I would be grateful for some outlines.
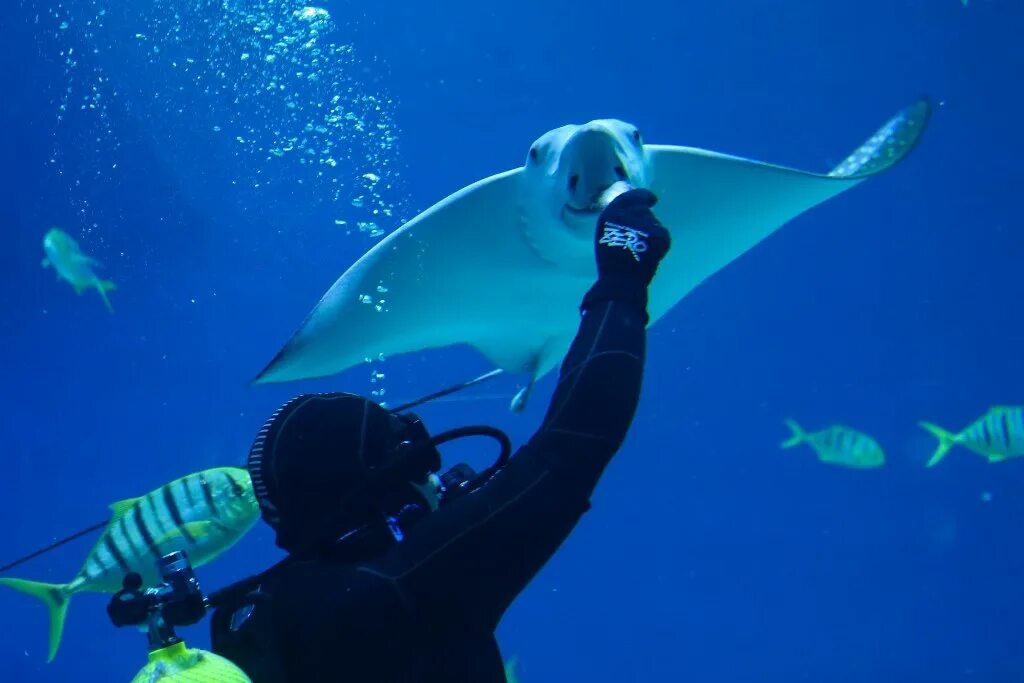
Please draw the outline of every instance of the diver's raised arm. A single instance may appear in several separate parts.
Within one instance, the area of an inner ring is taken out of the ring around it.
[[[375,566],[380,575],[393,578],[426,618],[458,619],[492,629],[510,603],[565,540],[587,508],[597,480],[624,440],[638,403],[645,357],[647,288],[670,244],[669,234],[650,211],[657,199],[647,190],[631,190],[615,199],[598,219],[595,246],[599,277],[582,301],[580,327],[561,368],[550,407],[537,433],[511,458],[510,463],[472,493],[442,507],[423,522]]]
[[[542,425],[528,445],[554,449],[574,462],[583,451],[596,450],[595,457],[582,456],[581,466],[596,478],[625,438],[638,402],[645,357],[648,289],[660,262],[670,247],[670,236],[651,211],[657,200],[650,191],[637,189],[628,191],[615,199],[601,215],[595,239],[598,280],[584,297],[581,307],[582,320],[576,337],[561,367],[557,386]]]

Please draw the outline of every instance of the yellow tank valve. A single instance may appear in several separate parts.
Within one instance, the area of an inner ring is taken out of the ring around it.
[[[188,649],[184,642],[178,642],[173,645],[149,652],[149,663],[132,679],[132,683],[252,683],[242,670],[225,658],[201,649]]]

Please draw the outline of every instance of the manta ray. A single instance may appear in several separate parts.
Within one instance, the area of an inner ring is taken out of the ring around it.
[[[903,109],[828,174],[811,173],[696,148],[646,143],[637,126],[612,118],[559,127],[541,136],[529,148],[524,165],[477,181],[433,205],[377,243],[336,280],[285,345],[253,382],[282,382],[333,375],[373,358],[461,344],[471,345],[504,372],[525,373],[530,380],[513,402],[514,411],[522,407],[533,383],[556,366],[566,354],[578,327],[580,301],[596,278],[594,242],[601,193],[617,182],[651,190],[660,198],[653,211],[672,234],[672,246],[650,288],[649,307],[650,325],[656,322],[693,289],[800,214],[898,163],[910,152],[926,126],[932,107],[925,98]]]

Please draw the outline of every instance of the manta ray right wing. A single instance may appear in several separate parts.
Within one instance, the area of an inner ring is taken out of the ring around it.
[[[665,313],[697,285],[723,268],[796,216],[867,179],[888,169],[907,156],[925,128],[931,109],[927,100],[921,100],[901,111],[829,174],[816,174],[688,147],[645,145],[653,178],[651,189],[660,199],[653,211],[672,232],[673,245],[651,287],[650,311],[652,322]]]

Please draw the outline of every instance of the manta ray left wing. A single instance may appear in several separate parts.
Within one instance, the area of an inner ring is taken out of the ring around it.
[[[255,380],[258,384],[328,376],[378,356],[466,343],[474,346],[503,369],[514,371],[532,370],[545,336],[540,330],[551,322],[535,312],[538,293],[557,286],[545,281],[546,276],[557,282],[563,275],[538,258],[525,239],[519,207],[520,169],[514,169],[476,182],[442,200],[379,242],[338,278],[287,343]]]

